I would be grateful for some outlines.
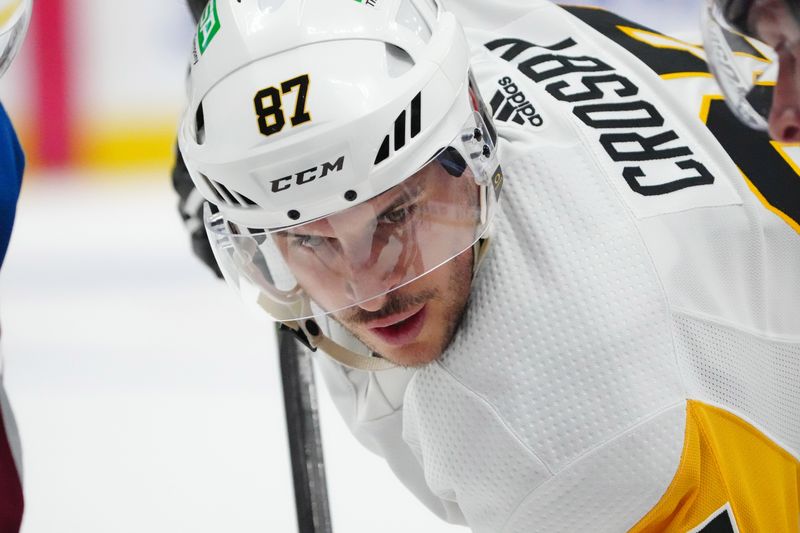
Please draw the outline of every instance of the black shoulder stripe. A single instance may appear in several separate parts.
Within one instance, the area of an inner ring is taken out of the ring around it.
[[[772,144],[767,133],[751,130],[741,123],[722,99],[710,99],[706,122],[707,126],[744,174],[769,204],[800,226],[800,181],[795,170]]]
[[[709,69],[704,61],[687,51],[654,47],[644,42],[634,39],[618,28],[622,26],[657,34],[661,33],[610,12],[601,9],[575,6],[560,6],[565,10],[599,32],[624,48],[640,59],[659,75],[664,75],[691,72],[699,72],[708,73]]]

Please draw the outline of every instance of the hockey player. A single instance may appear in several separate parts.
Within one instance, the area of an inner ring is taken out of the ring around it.
[[[703,28],[705,47],[712,70],[717,77],[729,103],[743,122],[755,129],[768,129],[774,139],[783,142],[800,142],[800,69],[797,64],[800,59],[800,3],[796,0],[707,0]]]
[[[698,49],[601,10],[530,2],[452,1],[445,9],[437,0],[274,0],[254,2],[212,0],[201,17],[194,49],[189,102],[178,140],[193,182],[206,200],[204,221],[220,270],[244,297],[330,357],[318,358],[337,405],[355,435],[370,449],[384,456],[400,478],[434,513],[479,532],[670,531],[794,532],[800,528],[800,303],[800,183],[791,157],[764,135],[754,138],[723,102]]]
[[[13,417],[2,384],[2,355],[0,351],[0,531],[11,533],[19,531],[23,509],[23,496],[19,474],[21,470],[19,441]],[[12,125],[4,109],[0,103],[0,267],[2,265],[8,246],[24,169],[24,156]],[[32,9],[32,0],[0,0],[0,77],[6,71],[17,52],[25,36]]]

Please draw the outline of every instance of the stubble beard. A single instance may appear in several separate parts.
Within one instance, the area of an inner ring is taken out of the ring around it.
[[[400,290],[389,293],[387,302],[379,311],[373,312],[357,309],[343,316],[333,316],[333,318],[377,356],[386,358],[376,346],[357,332],[355,326],[408,310],[418,305],[436,301],[444,301],[442,308],[444,334],[432,349],[433,357],[427,354],[416,356],[403,354],[405,362],[398,361],[393,358],[387,358],[402,367],[411,368],[421,367],[439,358],[451,343],[466,313],[472,282],[472,250],[453,258],[453,270],[450,275],[445,289],[427,289],[415,294],[405,294]]]

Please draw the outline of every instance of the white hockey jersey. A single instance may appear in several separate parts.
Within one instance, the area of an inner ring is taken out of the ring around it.
[[[339,408],[358,439],[387,460],[397,474],[434,512],[479,532],[800,532],[800,179],[791,151],[740,125],[722,102],[698,47],[671,39],[596,8],[561,8],[543,1],[517,2],[467,0],[448,4],[465,24],[473,49],[473,69],[498,130],[505,182],[490,253],[477,278],[464,322],[442,359],[419,370],[397,370],[376,374],[347,370],[320,358],[321,365]],[[741,42],[742,60],[763,61],[757,50]]]

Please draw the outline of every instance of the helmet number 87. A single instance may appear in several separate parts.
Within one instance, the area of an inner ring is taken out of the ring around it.
[[[309,76],[306,74],[284,81],[278,86],[273,86],[262,89],[256,93],[254,100],[255,109],[258,120],[259,131],[265,136],[269,136],[279,132],[283,129],[286,123],[283,107],[282,97],[297,90],[297,95],[294,112],[290,119],[292,127],[311,121],[311,117],[306,108],[307,97],[309,84]]]

